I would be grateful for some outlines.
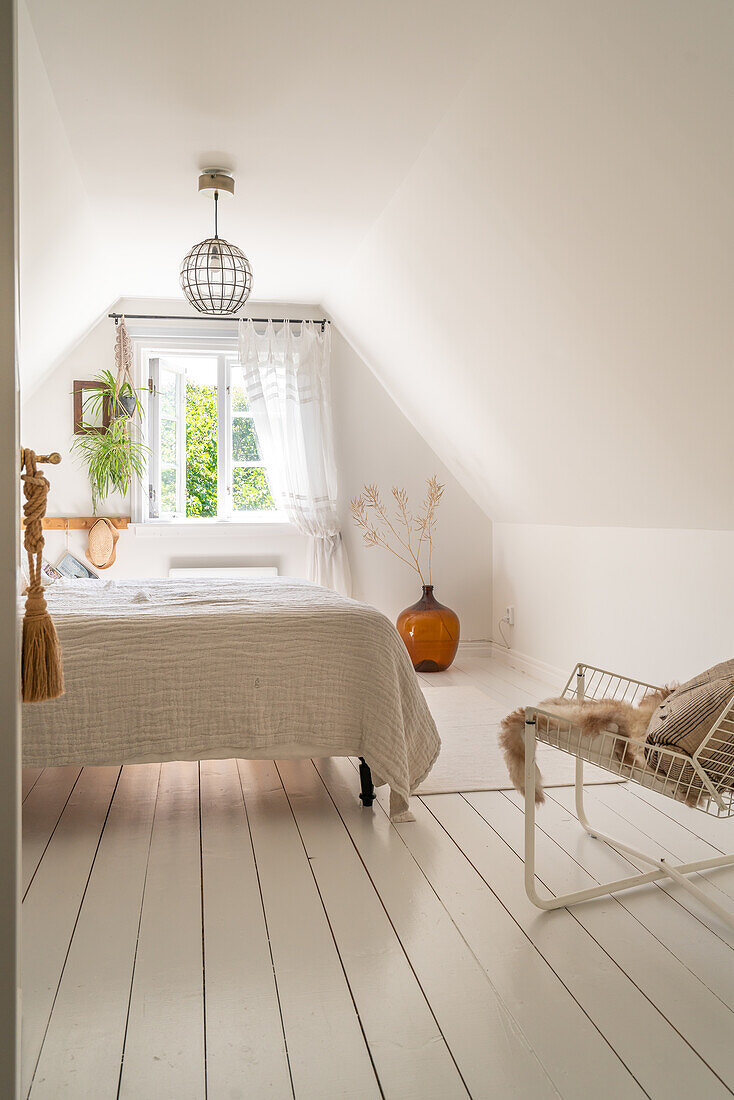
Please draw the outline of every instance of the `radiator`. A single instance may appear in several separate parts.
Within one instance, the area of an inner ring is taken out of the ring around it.
[[[169,578],[201,578],[270,577],[279,575],[277,566],[235,567],[205,566],[192,568],[170,568],[168,572]]]

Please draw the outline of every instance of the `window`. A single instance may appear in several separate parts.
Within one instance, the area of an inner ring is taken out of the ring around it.
[[[148,409],[144,433],[150,449],[147,501],[143,518],[149,520],[218,520],[279,519],[243,385],[243,375],[235,353],[168,348],[164,351],[143,353],[143,368],[147,367]]]

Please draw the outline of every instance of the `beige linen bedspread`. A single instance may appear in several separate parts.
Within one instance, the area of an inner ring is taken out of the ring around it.
[[[390,621],[377,610],[301,580],[277,578],[257,580],[60,580],[45,592],[64,655],[65,694],[57,700],[23,705],[23,758],[25,766],[100,765],[229,757],[274,759],[298,756],[363,756],[372,770],[375,784],[389,783],[393,816],[407,812],[409,795],[428,774],[440,750],[439,737],[403,643]]]

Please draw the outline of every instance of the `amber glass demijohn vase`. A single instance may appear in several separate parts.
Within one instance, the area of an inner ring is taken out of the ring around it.
[[[460,633],[459,619],[454,611],[438,602],[433,595],[433,585],[424,585],[422,599],[400,613],[397,620],[397,628],[407,648],[416,672],[439,672],[448,669],[454,660],[458,648]]]

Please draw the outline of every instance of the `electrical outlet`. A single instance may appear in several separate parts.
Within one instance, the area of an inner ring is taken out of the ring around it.
[[[515,610],[514,605],[509,605],[506,607],[504,620],[508,625],[513,626],[515,625]]]

